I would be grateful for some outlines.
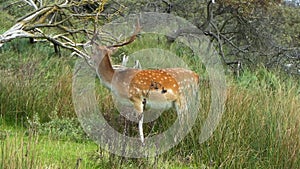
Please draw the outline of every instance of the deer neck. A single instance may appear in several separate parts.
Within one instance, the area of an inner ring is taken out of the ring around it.
[[[111,88],[111,85],[114,73],[115,73],[115,71],[112,67],[112,65],[108,54],[107,52],[101,60],[98,66],[97,73],[99,77],[106,87]]]

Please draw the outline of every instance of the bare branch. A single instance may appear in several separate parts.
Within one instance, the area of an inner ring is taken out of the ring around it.
[[[23,1],[33,7],[34,7],[35,10],[39,9],[37,8],[39,7],[35,4],[36,3],[31,0],[23,0]]]
[[[52,4],[48,5],[44,4],[42,0],[22,0],[28,5],[33,6],[35,10],[22,17],[17,20],[16,24],[9,29],[0,36],[0,48],[5,43],[18,38],[28,38],[32,39],[36,42],[49,42],[54,45],[55,52],[59,52],[60,47],[72,51],[72,56],[78,56],[86,59],[90,58],[87,50],[85,49],[88,45],[90,40],[89,36],[93,35],[93,26],[88,26],[88,24],[92,19],[94,21],[94,25],[98,25],[98,19],[94,16],[104,16],[100,14],[102,13],[104,4],[98,2],[90,1],[69,1],[67,0],[60,4]],[[85,7],[89,5],[94,7],[92,8],[88,8],[92,11],[86,12]]]

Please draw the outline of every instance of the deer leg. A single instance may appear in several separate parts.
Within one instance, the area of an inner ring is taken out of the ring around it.
[[[142,102],[140,99],[135,99],[133,98],[132,100],[135,108],[138,114],[138,120],[139,118],[138,126],[140,138],[143,145],[144,145],[144,141],[143,126],[143,120],[144,116],[143,111],[146,103],[145,98]]]
[[[185,130],[184,129],[188,123],[184,123],[186,122],[184,121],[186,117],[187,109],[186,111],[187,106],[185,101],[183,97],[179,97],[181,98],[175,102],[175,106],[177,114],[177,118],[179,123],[179,128],[178,126],[177,132],[174,136],[174,140],[176,143]]]
[[[142,143],[144,146],[144,141],[143,126],[143,120],[144,114],[142,113],[139,118],[139,124],[138,125],[140,137]]]
[[[144,147],[144,142],[143,127],[143,123],[144,113],[143,113],[146,108],[146,102],[147,102],[145,98],[144,98],[142,102],[142,113],[140,114],[139,121],[139,130],[141,141]]]

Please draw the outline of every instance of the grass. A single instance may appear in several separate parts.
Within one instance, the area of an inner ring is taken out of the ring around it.
[[[202,121],[209,108],[210,98],[209,85],[205,81],[201,84],[202,102],[200,116],[192,130],[182,142],[169,151],[154,158],[138,159],[127,159],[116,156],[101,149],[85,135],[76,118],[72,102],[72,70],[75,58],[69,58],[69,53],[65,51],[61,58],[55,55],[52,48],[38,44],[30,45],[26,39],[12,41],[2,47],[0,53],[0,108],[1,112],[0,123],[0,161],[0,168],[77,168],[106,168],[112,166],[112,168],[256,168],[297,168],[300,164],[300,116],[300,86],[298,77],[292,77],[276,72],[272,72],[262,68],[254,72],[246,71],[238,78],[227,77],[228,86],[226,106],[226,110],[218,127],[212,136],[202,144],[198,143]],[[120,120],[106,89],[99,87],[97,91],[99,103],[102,107],[106,117],[112,125],[122,131],[122,125],[118,120]],[[161,132],[173,123],[170,117],[171,112],[165,112],[158,120],[155,132]],[[199,73],[204,72],[200,66],[192,65],[195,60],[189,58],[189,52],[176,47],[171,49],[176,51]],[[122,49],[123,52],[134,52],[133,47],[127,47]],[[137,132],[135,124],[130,130]],[[146,131],[150,124],[145,125]],[[170,47],[161,45],[165,49]]]
[[[97,145],[92,142],[86,142],[85,144],[69,141],[58,140],[53,138],[32,133],[23,132],[20,128],[14,132],[9,132],[3,133],[5,138],[2,137],[0,151],[1,155],[0,162],[0,168],[67,168],[75,168],[77,165],[83,168],[89,168],[96,167],[87,160],[90,158],[92,152],[97,149]]]

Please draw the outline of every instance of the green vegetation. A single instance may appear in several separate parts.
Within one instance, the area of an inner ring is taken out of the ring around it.
[[[197,143],[201,127],[199,119],[190,134],[178,145],[169,151],[159,156],[155,159],[125,159],[113,155],[101,149],[85,135],[78,122],[73,108],[71,92],[72,84],[72,69],[75,59],[70,57],[58,57],[53,53],[52,49],[45,46],[29,44],[27,40],[17,40],[5,45],[0,54],[0,85],[1,133],[0,159],[1,168],[73,168],[77,165],[81,168],[105,168],[111,165],[115,168],[123,167],[128,168],[135,167],[150,168],[154,167],[163,168],[185,168],[190,167],[215,168],[219,167],[230,168],[294,168],[300,165],[300,139],[299,114],[300,110],[299,83],[298,79],[276,72],[269,72],[264,67],[254,72],[246,71],[239,78],[235,79],[228,76],[227,80],[228,85],[226,109],[221,122],[211,138],[202,144]],[[122,128],[123,124],[119,124],[111,116],[117,116],[116,109],[112,109],[113,104],[110,97],[100,97],[107,95],[108,91],[99,86],[99,101],[107,113],[108,118],[114,126]],[[209,103],[209,85],[203,82],[201,92],[206,93],[203,98],[201,114],[208,111]],[[167,111],[158,120],[164,128],[169,127],[165,119],[169,117]],[[131,52],[132,48],[129,46],[121,50]],[[184,55],[189,52],[180,52]],[[65,56],[70,55],[66,51]]]
[[[190,51],[182,48],[179,44],[172,46],[164,44],[165,38],[158,43],[156,37],[144,35],[136,42],[119,50],[115,56],[119,56],[122,52],[129,53],[145,48],[156,47],[170,50],[183,58],[186,63],[201,76],[201,109],[200,114],[192,130],[182,142],[169,151],[154,158],[136,159],[121,158],[102,149],[86,135],[77,119],[72,102],[72,84],[73,68],[76,58],[70,56],[68,51],[62,50],[61,57],[56,55],[52,47],[47,44],[39,43],[32,44],[26,39],[18,39],[3,45],[0,49],[0,169],[13,168],[297,168],[300,164],[300,84],[299,77],[294,77],[276,70],[268,70],[263,66],[254,71],[244,70],[239,78],[227,74],[227,95],[226,108],[221,121],[216,130],[208,140],[200,145],[198,141],[202,123],[205,118],[210,106],[210,88],[205,75],[205,71]],[[114,105],[108,91],[100,85],[97,88],[97,98],[109,123],[119,131],[123,131],[124,124]],[[176,117],[174,112],[170,111],[162,114],[154,127],[154,132],[160,132],[170,126]],[[1,25],[0,34],[10,27],[13,20],[9,14],[3,12],[0,16]],[[137,126],[131,126],[132,135],[137,135]],[[151,124],[145,124],[146,136],[151,129]],[[121,58],[115,57],[114,62],[119,63]]]

